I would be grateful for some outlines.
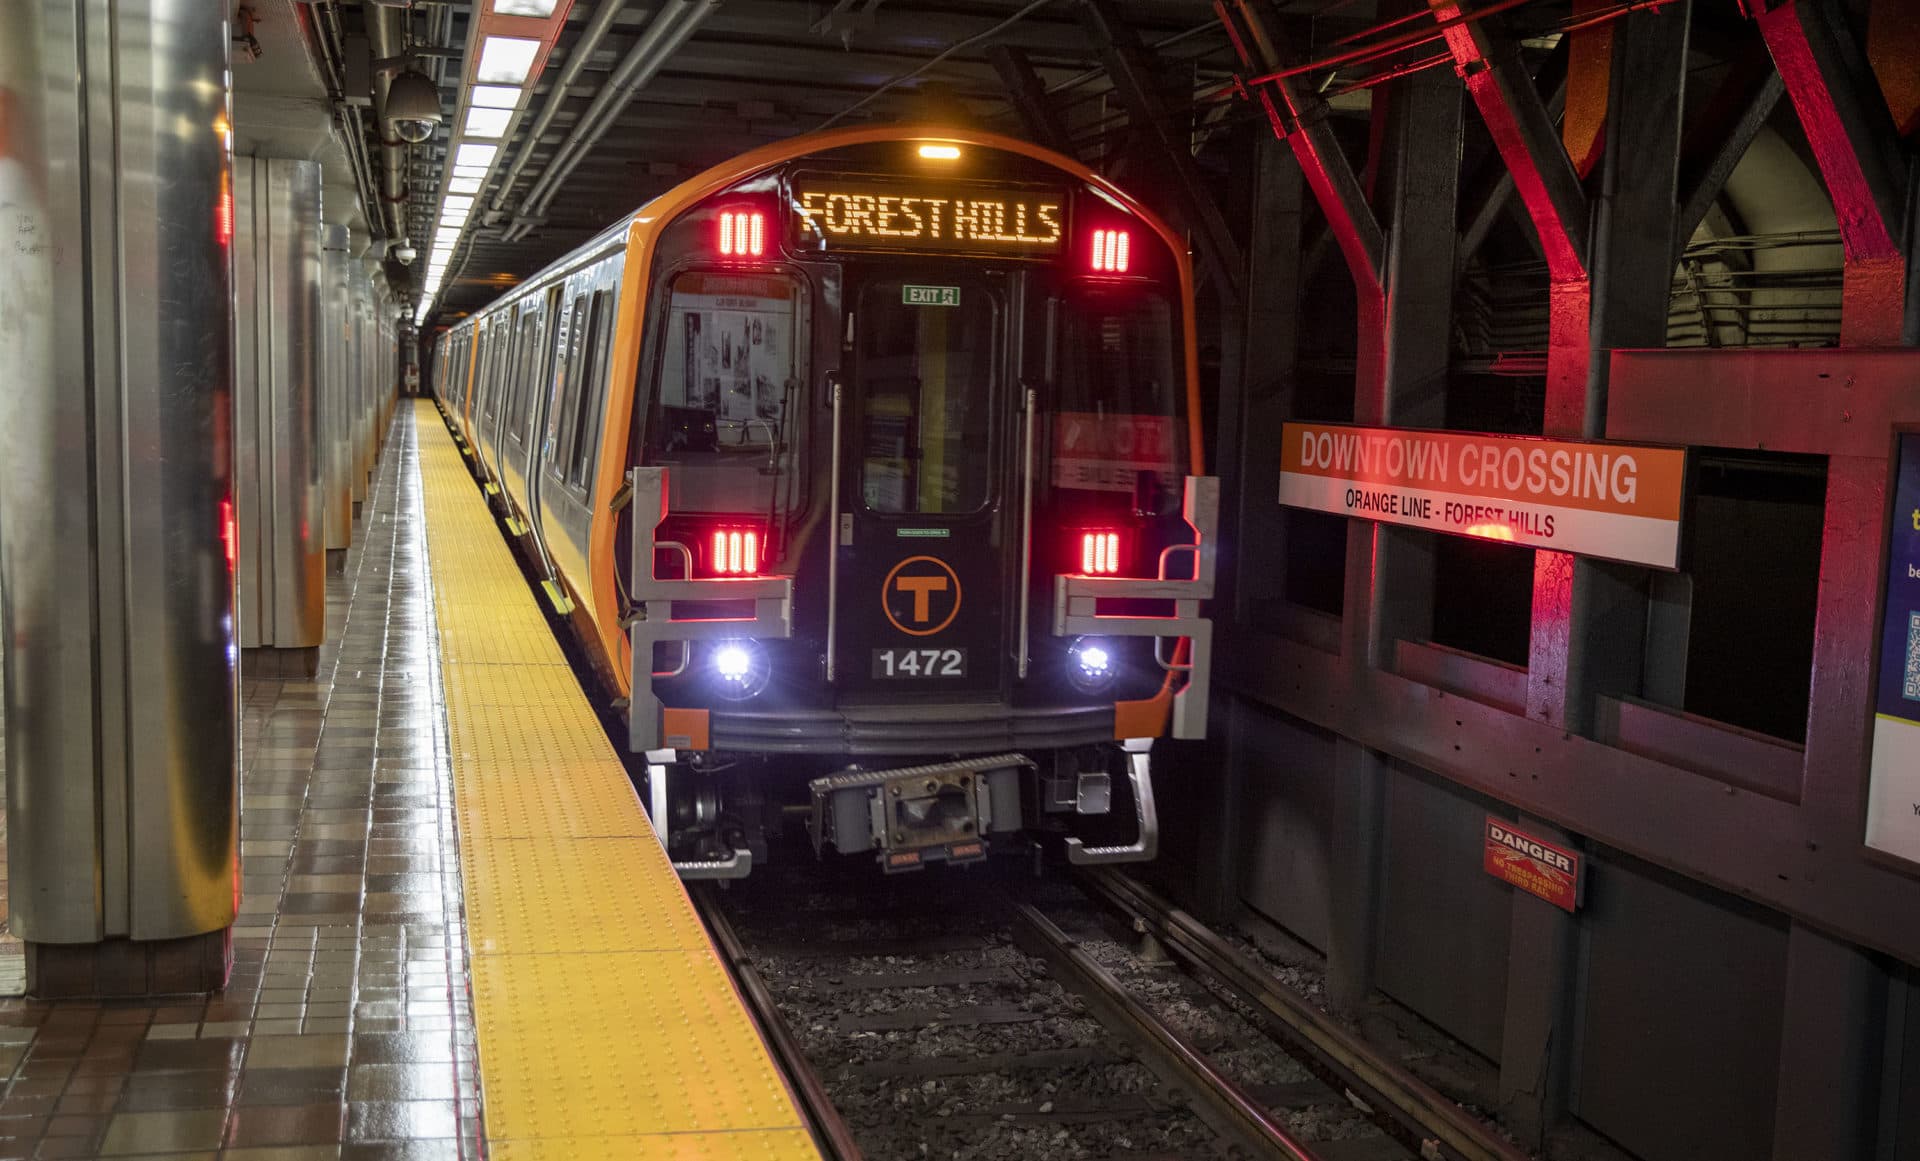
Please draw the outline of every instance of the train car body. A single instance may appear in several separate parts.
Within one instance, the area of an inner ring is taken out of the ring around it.
[[[889,871],[981,857],[995,836],[1055,832],[1078,862],[1151,859],[1156,835],[1149,756],[1155,738],[1204,734],[1217,490],[1201,468],[1190,261],[1179,236],[1089,169],[1019,141],[970,131],[894,127],[821,133],[757,150],[673,189],[437,338],[433,390],[527,560],[627,718],[653,822],[683,876],[737,876],[765,856],[764,833],[803,812],[817,848],[871,854]]]

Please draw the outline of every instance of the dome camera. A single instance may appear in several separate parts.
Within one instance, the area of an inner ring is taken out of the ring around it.
[[[412,245],[402,244],[393,248],[392,257],[403,265],[409,265],[417,258],[417,251]]]
[[[438,89],[428,76],[409,71],[400,73],[393,78],[387,94],[385,113],[387,124],[400,139],[408,143],[420,143],[430,138],[443,117]]]

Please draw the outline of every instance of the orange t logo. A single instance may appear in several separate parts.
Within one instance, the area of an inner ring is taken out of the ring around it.
[[[947,578],[942,576],[905,576],[895,578],[895,589],[911,593],[913,597],[913,620],[917,623],[926,623],[930,618],[930,593],[947,591],[948,585]]]

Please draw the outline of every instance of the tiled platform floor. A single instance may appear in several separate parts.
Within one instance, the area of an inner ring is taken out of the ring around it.
[[[0,1002],[0,1158],[128,1157],[450,1159],[478,1156],[483,1149],[467,973],[466,939],[440,692],[435,684],[418,480],[410,439],[390,439],[343,574],[328,583],[329,639],[314,683],[247,681],[244,688],[242,869],[244,893],[231,984],[222,994],[160,1003],[114,1004]]]

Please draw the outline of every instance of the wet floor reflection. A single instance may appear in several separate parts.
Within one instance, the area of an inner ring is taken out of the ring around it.
[[[160,1154],[418,1159],[477,1157],[483,1140],[467,975],[467,946],[429,594],[412,408],[401,408],[342,574],[328,580],[329,638],[314,682],[250,680],[243,682],[242,905],[234,932],[235,968],[228,989],[216,995],[137,1003],[0,1002],[0,1158]]]

